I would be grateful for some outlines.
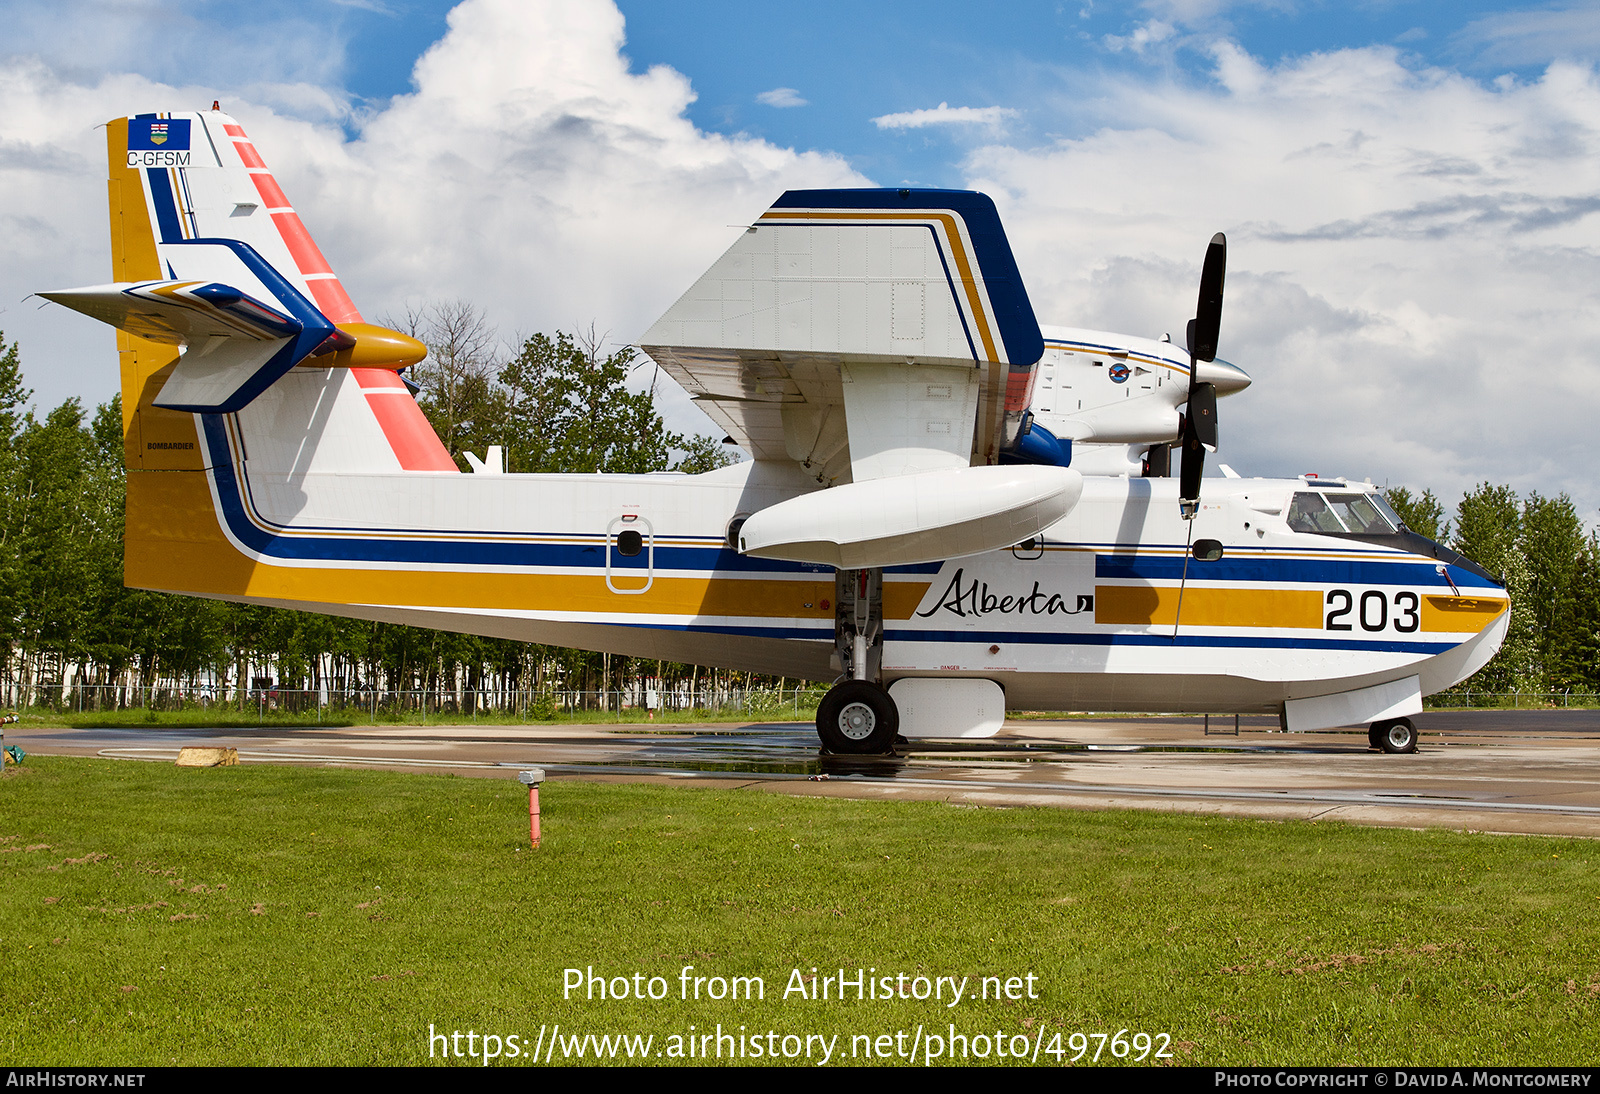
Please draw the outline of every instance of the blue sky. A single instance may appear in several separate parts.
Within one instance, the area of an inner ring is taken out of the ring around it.
[[[1099,76],[1210,78],[1209,41],[1223,35],[1268,65],[1314,52],[1392,46],[1412,68],[1444,67],[1486,82],[1505,75],[1534,80],[1555,59],[1593,60],[1600,51],[1600,5],[1413,0],[1149,3],[1031,0],[984,6],[956,0],[864,4],[847,0],[816,0],[798,20],[793,5],[715,0],[619,0],[627,25],[626,54],[635,72],[665,64],[688,76],[698,96],[687,116],[706,132],[750,134],[784,146],[838,151],[858,170],[882,184],[960,185],[959,163],[965,148],[994,134],[987,125],[885,129],[872,123],[876,116],[949,105],[1014,111],[1002,125],[1009,138],[1037,140],[1075,136],[1100,123],[1094,85]],[[413,61],[444,34],[451,3],[425,0],[326,0],[311,21],[327,27],[346,50],[337,84],[360,100],[379,101],[410,91]],[[207,4],[215,20],[307,17],[317,5]]]
[[[1497,62],[1483,35],[1482,18],[1519,10],[1543,10],[1545,5],[1405,2],[1210,5],[1224,10],[1188,20],[1154,5],[1035,0],[985,6],[950,0],[911,4],[866,4],[835,1],[809,5],[799,26],[792,6],[732,2],[670,3],[631,0],[620,5],[629,21],[629,55],[637,67],[668,63],[690,77],[699,95],[689,114],[703,128],[722,132],[745,131],[780,144],[837,150],[859,170],[884,184],[960,185],[954,166],[965,147],[990,135],[982,126],[885,130],[871,123],[874,117],[938,106],[997,107],[1017,112],[1004,124],[1010,138],[1037,141],[1078,135],[1100,123],[1094,87],[1097,75],[1176,76],[1197,83],[1209,79],[1208,40],[1222,33],[1268,64],[1304,53],[1391,44],[1417,65],[1449,65],[1483,79],[1508,73],[1535,77],[1553,57],[1536,50]],[[758,102],[760,92],[790,87],[809,105],[781,110]],[[1170,36],[1145,45],[1135,38],[1154,23],[1171,27]],[[1591,15],[1600,37],[1600,10]]]
[[[1209,80],[1211,42],[1224,37],[1267,65],[1315,53],[1377,46],[1394,48],[1409,68],[1446,68],[1486,82],[1504,75],[1533,80],[1554,60],[1594,61],[1600,53],[1600,5],[1593,3],[1497,3],[1490,0],[1357,0],[1347,3],[1318,0],[1147,0],[1143,2],[1024,0],[985,6],[952,0],[888,3],[814,0],[799,19],[793,5],[719,0],[618,0],[627,28],[626,55],[635,73],[663,64],[689,77],[697,96],[686,115],[705,132],[754,135],[782,146],[838,152],[862,173],[883,184],[957,185],[963,150],[997,132],[987,125],[949,125],[884,130],[871,119],[939,105],[1010,110],[999,131],[1015,142],[1077,136],[1104,122],[1095,84],[1106,78]],[[27,28],[12,38],[16,53],[36,52],[85,75],[118,65],[175,83],[194,73],[222,84],[267,80],[311,82],[367,108],[413,89],[412,66],[447,31],[448,0],[217,0],[196,4],[143,0],[128,3],[7,0],[0,8]],[[234,49],[184,50],[182,44],[266,37],[300,41],[298,47],[241,61]],[[82,35],[66,28],[84,18],[131,29],[117,46],[82,51]]]
[[[441,299],[474,301],[510,342],[533,331],[595,327],[620,343],[636,337],[728,246],[734,233],[788,187],[915,184],[982,189],[997,200],[1036,311],[1045,322],[1154,336],[1183,328],[1206,239],[1227,231],[1231,265],[1221,349],[1257,382],[1223,407],[1223,459],[1247,475],[1318,471],[1433,488],[1450,499],[1484,479],[1574,497],[1588,514],[1600,510],[1600,488],[1589,473],[1600,359],[1600,0],[1535,4],[1185,0],[865,4],[823,0],[804,8],[708,0],[465,0],[458,7],[421,0],[65,0],[0,0],[0,329],[18,341],[41,405],[108,396],[115,358],[105,333],[60,311],[16,303],[32,291],[103,280],[106,248],[101,121],[132,111],[205,108],[216,97],[243,122],[363,310],[378,318]],[[663,398],[674,429],[710,426],[670,387]]]

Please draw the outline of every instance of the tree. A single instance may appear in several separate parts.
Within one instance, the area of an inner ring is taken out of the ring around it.
[[[1394,487],[1383,491],[1384,498],[1401,518],[1409,530],[1440,543],[1444,542],[1449,536],[1449,525],[1444,519],[1443,506],[1431,490],[1424,490],[1420,496],[1413,495],[1406,487]]]
[[[4,333],[0,331],[0,640],[9,644],[16,636],[16,621],[20,610],[19,599],[23,574],[19,555],[20,535],[17,528],[23,517],[23,500],[17,479],[19,437],[27,420],[26,406],[33,393],[23,386],[18,343],[5,344]]]
[[[1543,689],[1544,680],[1541,672],[1537,607],[1532,592],[1536,576],[1525,551],[1523,513],[1515,492],[1509,486],[1492,486],[1486,482],[1464,497],[1457,508],[1455,548],[1502,580],[1511,601],[1511,615],[1505,640],[1497,656],[1468,682],[1469,687],[1498,692]]]
[[[499,345],[494,328],[474,305],[459,300],[430,304],[405,316],[404,327],[428,346],[428,357],[409,370],[412,382],[418,386],[417,401],[450,454],[465,471],[462,452],[482,448],[494,440],[484,440],[498,430],[504,416],[501,397],[493,382],[498,365]]]
[[[497,379],[507,395],[503,438],[512,471],[559,473],[643,473],[668,469],[671,449],[687,450],[692,441],[667,431],[655,407],[654,390],[632,391],[625,385],[640,356],[633,346],[603,353],[604,338],[592,329],[579,339],[560,331],[553,339],[540,333],[525,341],[520,353],[500,370]]]
[[[738,458],[726,446],[707,436],[695,434],[679,435],[674,445],[682,454],[670,469],[688,474],[699,474],[736,463]]]
[[[1485,482],[1463,497],[1457,508],[1455,532],[1455,549],[1496,575],[1504,575],[1512,556],[1519,553],[1518,543],[1521,532],[1521,516],[1519,502],[1515,492],[1509,486],[1492,486]]]
[[[1581,665],[1583,644],[1576,628],[1582,613],[1580,577],[1588,542],[1570,498],[1564,495],[1549,500],[1534,492],[1524,500],[1521,518],[1521,548],[1528,563],[1530,579],[1523,605],[1535,624],[1535,670],[1542,688],[1552,690],[1570,687],[1586,675]]]

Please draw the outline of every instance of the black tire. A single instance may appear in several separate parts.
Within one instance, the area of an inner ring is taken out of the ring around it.
[[[1369,749],[1373,750],[1382,750],[1382,723],[1374,723],[1368,730]]]
[[[852,680],[840,683],[830,690],[819,705],[816,724],[821,743],[828,751],[843,754],[884,754],[891,751],[898,732],[898,711],[892,699],[883,688],[869,682]]]
[[[1407,719],[1402,718],[1375,724],[1374,728],[1377,733],[1379,746],[1383,752],[1390,754],[1408,754],[1417,752],[1418,733],[1413,724]]]

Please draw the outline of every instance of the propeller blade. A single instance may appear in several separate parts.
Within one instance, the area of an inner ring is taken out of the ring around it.
[[[1180,483],[1180,512],[1184,519],[1192,519],[1198,508],[1200,486],[1204,466],[1205,448],[1195,433],[1193,427],[1186,424],[1181,460]]]
[[[1186,340],[1191,359],[1188,406],[1183,425],[1180,482],[1180,512],[1185,520],[1192,520],[1198,511],[1200,487],[1206,450],[1216,451],[1218,440],[1215,385],[1198,381],[1198,362],[1215,360],[1219,335],[1226,265],[1226,239],[1222,233],[1216,233],[1210,243],[1204,261],[1195,318],[1187,324]]]
[[[1212,361],[1216,357],[1222,309],[1226,261],[1226,240],[1223,233],[1217,233],[1210,242],[1204,262],[1195,319],[1189,330],[1189,348],[1192,356],[1199,361]]]
[[[1192,388],[1187,409],[1187,421],[1191,423],[1195,438],[1208,451],[1215,452],[1218,448],[1218,427],[1216,403],[1217,397],[1215,385],[1208,383],[1199,383]]]

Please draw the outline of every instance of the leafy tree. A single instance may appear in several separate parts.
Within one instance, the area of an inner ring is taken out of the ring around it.
[[[699,474],[736,463],[737,457],[726,446],[702,434],[678,435],[674,445],[682,454],[670,469],[688,474]]]
[[[1444,507],[1430,489],[1418,496],[1405,487],[1395,487],[1383,491],[1385,499],[1411,531],[1437,542],[1442,542],[1449,537],[1449,525],[1444,519]]]
[[[1570,498],[1564,495],[1549,500],[1534,492],[1524,500],[1521,523],[1521,547],[1528,562],[1530,579],[1524,605],[1536,628],[1536,671],[1545,689],[1569,688],[1582,674],[1582,644],[1576,629],[1583,609],[1579,598],[1583,591],[1578,581],[1589,544]]]
[[[1491,486],[1486,481],[1464,497],[1458,505],[1455,529],[1455,548],[1493,574],[1504,575],[1511,556],[1519,554],[1518,544],[1521,533],[1521,515],[1519,501],[1514,491],[1509,486]]]
[[[574,473],[640,473],[672,468],[695,473],[731,463],[709,438],[668,432],[655,406],[655,390],[633,391],[626,386],[631,373],[640,362],[638,351],[629,346],[607,353],[602,350],[604,339],[591,330],[583,336],[537,334],[525,342],[520,352],[502,367],[496,379],[505,393],[505,423],[498,442],[505,446],[510,470],[519,472]],[[683,454],[674,465],[670,457],[674,450]]]

